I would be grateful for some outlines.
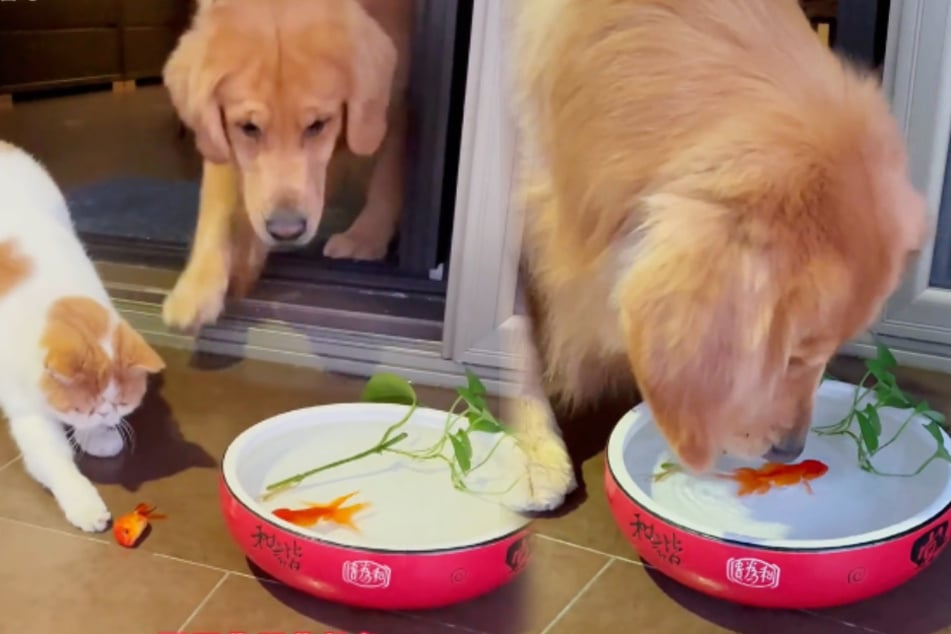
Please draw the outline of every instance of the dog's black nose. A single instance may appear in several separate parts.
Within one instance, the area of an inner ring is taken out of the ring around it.
[[[307,222],[305,218],[295,211],[287,210],[278,210],[272,214],[270,218],[266,221],[266,230],[274,239],[280,242],[286,242],[296,240],[306,232],[307,228]]]
[[[804,443],[799,441],[794,441],[773,445],[767,453],[762,457],[769,462],[784,463],[789,463],[793,462],[799,458],[803,452],[805,447]]]

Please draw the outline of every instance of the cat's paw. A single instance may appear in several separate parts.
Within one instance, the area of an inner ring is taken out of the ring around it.
[[[516,468],[523,480],[504,497],[503,502],[510,509],[521,512],[538,512],[555,510],[563,504],[567,496],[577,488],[577,482],[572,461],[557,426],[554,415],[547,403],[536,399],[524,398],[519,400],[513,412],[515,427],[522,430],[517,434],[519,449],[518,455],[520,459]]]
[[[81,484],[77,483],[64,490],[56,492],[57,500],[68,521],[73,525],[86,532],[100,532],[106,529],[111,519],[111,514],[93,485],[89,482],[84,480]]]
[[[162,314],[164,323],[170,328],[184,332],[196,333],[201,327],[216,322],[222,311],[227,291],[228,279],[226,271],[212,267],[204,271],[194,271],[188,270],[181,276],[173,289],[164,301]]]
[[[85,453],[97,457],[113,457],[117,455],[121,452],[125,445],[124,440],[118,429],[111,427],[100,427],[82,435],[78,434],[75,437],[76,442]]]

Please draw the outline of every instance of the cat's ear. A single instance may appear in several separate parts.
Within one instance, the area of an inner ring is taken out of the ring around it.
[[[156,351],[147,343],[145,339],[124,320],[121,320],[115,330],[114,337],[114,352],[116,363],[121,367],[127,370],[137,370],[152,374],[158,373],[165,369],[166,365],[164,361]]]

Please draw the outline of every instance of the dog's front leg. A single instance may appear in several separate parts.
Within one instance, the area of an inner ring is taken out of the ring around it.
[[[237,171],[231,164],[220,165],[205,161],[203,168],[197,226],[193,246],[185,269],[163,305],[163,318],[167,326],[187,332],[196,332],[201,326],[216,322],[222,311],[228,287],[234,247],[234,221],[240,206],[240,188]]]
[[[568,452],[556,418],[542,384],[542,369],[540,355],[530,335],[518,342],[521,367],[519,371],[519,395],[508,406],[505,418],[514,431],[524,464],[522,474],[525,483],[514,487],[505,499],[506,505],[516,511],[549,511],[558,508],[577,486],[572,460]]]
[[[400,108],[391,116],[390,126],[371,174],[364,208],[346,231],[331,236],[324,248],[324,256],[330,258],[364,260],[379,260],[385,257],[390,242],[397,228],[403,207],[404,175],[404,152],[406,139],[407,115],[405,108]]]

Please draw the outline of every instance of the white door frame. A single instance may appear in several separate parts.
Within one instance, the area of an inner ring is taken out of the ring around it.
[[[516,132],[510,109],[508,15],[504,5],[512,0],[474,0],[472,32],[455,217],[444,338],[444,352],[447,357],[464,364],[497,368],[513,379],[518,366],[517,343],[524,330],[525,318],[515,312],[518,264],[521,245],[521,223],[512,203],[515,164]]]
[[[913,183],[926,197],[931,227],[936,225],[942,199],[949,141],[951,132],[951,3],[944,0],[892,0],[884,74],[884,87],[906,141],[909,155],[909,174]],[[929,283],[936,237],[932,231],[919,259],[913,264],[901,285],[889,300],[878,323],[870,330],[892,348],[903,363],[938,370],[951,370],[951,291],[932,287]],[[865,336],[843,347],[843,352],[867,356],[874,352],[871,336]]]

